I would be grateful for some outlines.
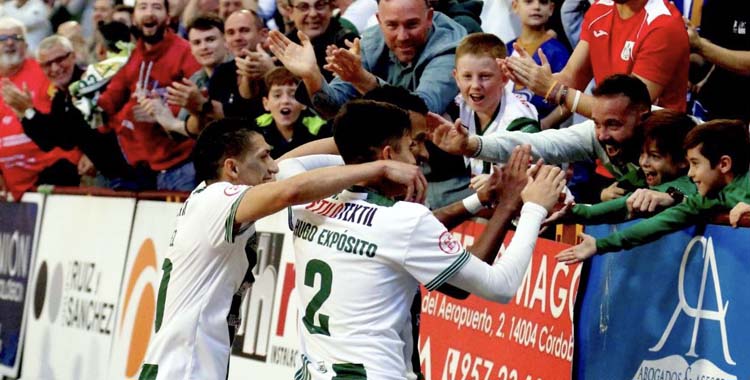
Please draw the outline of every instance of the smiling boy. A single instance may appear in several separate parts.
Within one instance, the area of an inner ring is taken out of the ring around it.
[[[512,88],[498,65],[498,61],[505,58],[506,50],[501,40],[494,35],[486,33],[475,33],[464,38],[456,48],[456,58],[453,76],[460,91],[454,100],[458,110],[458,117],[467,128],[470,134],[488,135],[498,131],[513,131],[536,132],[540,131],[536,108],[512,92]],[[471,160],[472,174],[486,173],[489,166],[478,160]]]
[[[686,150],[689,167],[688,175],[698,188],[698,193],[688,197],[683,202],[637,224],[603,238],[597,239],[584,234],[582,243],[561,252],[556,256],[557,260],[570,264],[578,262],[599,253],[604,253],[627,249],[653,241],[666,234],[696,223],[718,212],[727,212],[739,202],[748,202],[750,185],[747,174],[750,163],[750,139],[747,125],[737,120],[715,120],[698,126],[687,135],[683,145]]]

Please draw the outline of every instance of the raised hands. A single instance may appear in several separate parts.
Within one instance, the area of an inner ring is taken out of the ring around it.
[[[302,44],[294,43],[281,33],[277,31],[270,31],[268,39],[271,52],[278,58],[287,69],[295,75],[304,79],[312,76],[321,75],[318,67],[314,49],[308,36],[299,30],[297,34]]]
[[[200,113],[200,109],[207,99],[203,95],[195,83],[184,77],[181,82],[173,82],[167,89],[166,99],[168,104],[185,108],[191,113],[196,114]]]
[[[25,83],[23,85],[23,89],[19,89],[16,85],[7,78],[3,78],[0,82],[1,92],[3,101],[15,112],[19,119],[21,119],[26,109],[33,107],[32,98],[30,93]]]
[[[176,118],[160,97],[139,97],[139,104],[133,109],[135,114],[135,108],[138,107],[140,111],[149,117],[154,122],[158,124],[167,131],[181,134],[185,134],[183,121]]]
[[[235,61],[237,68],[237,72],[238,76],[245,77],[251,80],[259,80],[269,71],[275,67],[274,62],[272,57],[263,49],[262,44],[258,43],[254,52],[247,49],[243,49],[243,57],[236,57]]]
[[[489,204],[497,202],[503,202],[514,209],[518,209],[522,203],[521,193],[528,183],[530,177],[535,177],[537,172],[542,166],[542,159],[536,165],[529,168],[531,154],[529,145],[517,146],[512,153],[509,161],[504,167],[494,166],[494,170],[492,174],[488,176],[483,180],[476,181],[472,180],[475,183],[482,181],[477,190],[478,195],[483,204]]]
[[[522,191],[521,196],[524,202],[532,202],[544,207],[549,213],[557,203],[561,193],[565,187],[565,172],[558,167],[547,165],[537,165],[538,170],[535,176],[528,179],[528,183]]]
[[[580,262],[596,254],[596,239],[589,235],[581,234],[582,241],[577,245],[566,249],[557,254],[555,257],[558,261],[570,265]]]
[[[514,43],[513,47],[518,56],[515,55],[505,58],[505,73],[513,81],[517,84],[523,85],[539,96],[544,96],[548,91],[555,81],[553,77],[550,65],[541,48],[538,51],[542,66],[538,65],[533,59],[518,43]]]
[[[411,202],[420,203],[424,203],[427,187],[427,181],[422,172],[420,167],[410,164],[390,160],[378,161],[384,165],[384,169],[382,178],[403,186],[406,190],[405,200]]]
[[[363,67],[360,52],[360,39],[355,37],[354,41],[345,40],[346,48],[341,48],[330,46],[326,49],[326,64],[324,68],[332,72],[341,79],[352,84],[360,93],[364,93],[374,88],[377,84],[377,78]]]
[[[478,148],[478,144],[475,138],[469,137],[468,129],[462,125],[460,120],[452,122],[435,113],[430,112],[427,117],[427,122],[428,130],[431,131],[433,143],[442,150],[455,155],[465,155],[470,156],[474,154]]]
[[[615,199],[619,198],[625,195],[626,191],[618,186],[618,182],[615,182],[601,191],[600,196],[601,201],[604,202]]]

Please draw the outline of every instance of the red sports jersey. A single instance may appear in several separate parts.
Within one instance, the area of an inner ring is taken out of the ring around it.
[[[678,111],[685,111],[688,80],[689,56],[689,47],[688,38],[682,17],[674,5],[665,0],[649,0],[643,9],[628,19],[622,20],[613,0],[598,0],[585,14],[580,39],[589,43],[589,54],[595,80],[599,83],[612,74],[634,74],[662,85],[664,89],[655,104]]]
[[[139,101],[133,96],[139,82],[146,82],[147,91],[163,94],[172,82],[188,78],[201,68],[190,51],[189,43],[170,31],[166,31],[163,40],[147,50],[142,40],[138,42],[128,61],[113,78],[96,103],[111,117],[107,127],[113,128],[117,134],[119,142],[127,160],[133,165],[145,161],[152,170],[163,170],[171,168],[189,158],[194,144],[192,139],[172,136],[157,124],[137,121],[133,114],[133,108]],[[173,107],[173,114],[179,109]]]
[[[16,200],[20,199],[21,195],[35,185],[40,172],[61,159],[66,159],[76,165],[82,155],[79,150],[65,151],[57,147],[49,152],[42,151],[23,131],[20,121],[12,109],[6,105],[4,101],[0,99],[0,174],[4,178],[7,187]],[[34,107],[37,111],[45,113],[50,112],[52,95],[54,88],[46,78],[37,62],[31,59],[27,59],[20,70],[9,78],[19,89],[27,88],[31,94]]]

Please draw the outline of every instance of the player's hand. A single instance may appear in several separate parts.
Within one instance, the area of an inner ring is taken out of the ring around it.
[[[506,166],[502,168],[500,181],[497,185],[498,201],[503,202],[514,208],[519,208],[522,204],[522,192],[528,184],[530,178],[534,178],[537,174],[535,168],[529,173],[529,163],[531,159],[531,149],[530,145],[522,145],[514,148],[510,158]],[[541,159],[537,163],[536,168],[543,167]]]
[[[580,236],[582,240],[578,245],[568,248],[558,253],[555,257],[558,261],[570,265],[580,262],[596,254],[596,239],[590,235],[582,234]]]
[[[643,189],[638,189],[630,195],[626,202],[627,208],[630,213],[646,212],[651,213],[660,207],[668,207],[674,204],[674,199],[668,194],[648,189],[642,188]]]
[[[427,187],[427,181],[422,172],[420,167],[413,165],[391,160],[382,161],[384,167],[383,178],[390,181],[403,186],[406,188],[405,200],[411,202],[420,203],[424,203]]]
[[[743,202],[741,202],[734,206],[731,210],[729,214],[730,225],[735,228],[737,227],[740,220],[744,215],[750,214],[750,204]]]
[[[297,34],[301,44],[294,43],[281,33],[275,30],[270,32],[268,38],[270,51],[278,58],[287,69],[295,75],[304,79],[313,77],[319,74],[319,70],[313,46],[308,36],[299,30]]]
[[[1,92],[3,101],[7,105],[15,112],[19,119],[23,117],[24,112],[28,109],[33,107],[32,97],[25,83],[23,85],[23,89],[19,89],[16,85],[7,78],[3,78],[0,82]]]
[[[518,43],[513,43],[514,50],[519,55],[513,55],[505,59],[505,67],[510,78],[516,83],[526,87],[539,96],[544,96],[549,90],[554,81],[550,65],[541,48],[537,51],[542,64],[538,65],[533,59]]]
[[[575,206],[575,202],[571,201],[572,202],[564,202],[562,207],[558,210],[552,213],[543,221],[542,225],[547,226],[557,224],[562,222],[565,223],[566,219],[570,217],[573,206]]]
[[[565,187],[565,172],[558,167],[547,165],[543,165],[536,174],[536,177],[528,177],[528,183],[520,194],[524,202],[532,202],[544,207],[549,213],[557,203],[561,193]]]
[[[625,195],[625,190],[618,187],[618,182],[614,182],[609,186],[601,191],[600,196],[601,201],[605,202],[614,199],[619,198]]]
[[[462,125],[460,119],[452,122],[435,113],[429,112],[427,118],[427,127],[431,134],[433,143],[442,150],[455,155],[472,155],[478,148],[478,143],[470,136],[466,127]]]

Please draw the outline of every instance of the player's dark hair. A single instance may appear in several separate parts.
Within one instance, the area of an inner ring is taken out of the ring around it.
[[[686,151],[701,145],[700,154],[707,158],[713,168],[717,166],[722,156],[729,156],[732,160],[732,172],[736,177],[747,173],[750,162],[750,135],[748,132],[748,125],[740,120],[716,119],[699,125],[689,132],[686,137],[683,146]]]
[[[336,116],[333,123],[334,135],[334,140],[343,159],[348,164],[364,163],[375,160],[379,151],[388,144],[398,151],[399,147],[397,141],[410,131],[410,119],[407,111],[391,104],[369,100],[355,100],[346,104]]]
[[[644,133],[644,147],[647,147],[652,141],[656,145],[656,149],[661,155],[668,156],[676,163],[682,162],[686,162],[685,154],[685,150],[682,143],[689,132],[695,127],[696,123],[693,119],[683,112],[666,109],[662,109],[651,113],[643,122],[642,126]]]
[[[425,115],[430,111],[423,99],[404,88],[390,85],[383,85],[369,91],[363,95],[363,99],[376,101],[393,104],[403,109]]]
[[[621,95],[626,97],[630,100],[629,108],[634,108],[640,112],[646,112],[650,111],[651,103],[651,99],[647,87],[641,80],[634,76],[622,74],[614,74],[604,79],[592,92],[595,97],[612,97]]]
[[[218,179],[220,175],[220,170],[226,158],[241,157],[253,147],[249,137],[258,131],[251,129],[252,123],[246,119],[232,118],[226,118],[212,122],[201,132],[193,149],[192,155],[197,181],[209,181]]]
[[[187,27],[187,33],[189,33],[192,29],[196,29],[200,31],[208,31],[214,28],[218,29],[222,35],[224,32],[224,21],[220,18],[214,14],[206,14],[204,15],[200,15],[195,18],[191,21]]]

